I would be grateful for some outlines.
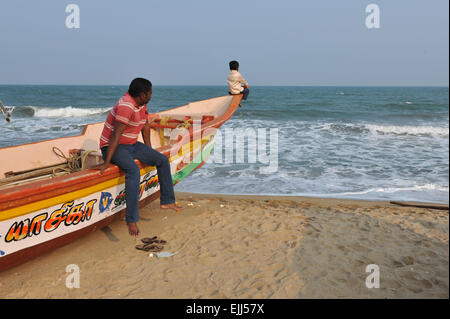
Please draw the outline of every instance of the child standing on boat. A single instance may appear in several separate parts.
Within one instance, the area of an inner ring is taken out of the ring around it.
[[[228,86],[229,90],[229,94],[233,95],[238,94],[243,94],[242,100],[246,100],[249,94],[249,88],[248,84],[243,77],[239,72],[239,65],[238,61],[232,60],[234,61],[229,62],[230,72],[227,78]]]
[[[147,118],[147,104],[150,100],[152,95],[152,84],[148,79],[136,78],[131,82],[129,89],[110,112],[106,120],[100,139],[100,146],[105,163],[96,167],[102,175],[104,170],[108,168],[110,163],[118,165],[126,174],[125,181],[126,203],[126,220],[130,235],[137,237],[140,233],[137,224],[139,217],[138,209],[140,178],[140,168],[135,162],[135,158],[148,165],[156,166],[160,187],[160,208],[167,209],[182,210],[183,208],[176,205],[169,161],[168,157],[151,148],[150,127]],[[145,144],[137,141],[141,132]]]

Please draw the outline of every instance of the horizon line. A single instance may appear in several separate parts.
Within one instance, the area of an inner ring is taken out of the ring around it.
[[[348,85],[350,84],[342,85],[316,85],[310,84],[306,85],[294,84],[274,84],[270,85],[266,84],[262,84],[258,85],[253,85],[249,87],[412,87],[432,87],[449,88],[449,84],[445,85]],[[125,87],[130,85],[128,84],[47,84],[16,84],[18,83],[8,84],[0,83],[0,86],[114,86]],[[166,84],[154,84],[151,86],[158,87],[170,86],[177,87],[227,87],[226,84]]]

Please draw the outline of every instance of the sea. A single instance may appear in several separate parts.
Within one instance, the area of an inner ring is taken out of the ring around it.
[[[205,193],[276,195],[292,195],[375,200],[397,200],[449,203],[449,87],[315,87],[251,86],[249,98],[221,128],[221,147],[216,147],[214,156],[236,146],[224,140],[227,130],[236,132],[247,129],[256,134],[258,141],[265,139],[265,158],[257,152],[256,160],[248,154],[250,142],[246,140],[244,160],[211,160],[174,187],[176,191]],[[7,122],[0,112],[0,147],[15,145],[80,134],[85,124],[105,121],[108,112],[126,91],[128,86],[4,85],[0,85],[0,98],[11,114],[11,122]],[[152,99],[147,107],[150,113],[165,110],[195,101],[227,95],[227,86],[154,86]],[[271,151],[273,160],[269,171],[262,169],[269,166],[267,158]]]

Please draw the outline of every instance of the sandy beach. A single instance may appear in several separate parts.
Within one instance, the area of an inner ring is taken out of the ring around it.
[[[159,200],[141,209],[140,238],[129,237],[124,221],[117,221],[106,228],[94,232],[72,243],[15,268],[0,273],[0,298],[449,298],[449,211],[409,207],[401,207],[385,202],[362,201],[295,197],[211,195],[177,193],[177,201],[187,209],[179,213],[159,209]],[[167,241],[164,251],[178,254],[165,258],[150,257],[149,253],[135,249],[141,238],[157,236]],[[66,266],[76,264],[80,270],[80,288],[66,288]],[[366,288],[366,266],[374,263],[379,267],[380,288]]]

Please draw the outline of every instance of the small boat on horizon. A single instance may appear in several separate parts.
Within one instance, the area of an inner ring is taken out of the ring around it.
[[[47,252],[62,246],[88,233],[104,227],[125,215],[125,174],[115,165],[111,165],[101,176],[97,171],[89,168],[102,162],[98,141],[105,122],[100,122],[86,125],[81,135],[60,138],[20,145],[0,148],[0,271],[6,270]],[[208,159],[215,146],[215,133],[226,121],[230,119],[240,104],[242,95],[229,95],[190,103],[186,105],[149,115],[151,144],[153,148],[167,156],[171,164],[172,181],[175,185],[204,164]],[[159,198],[159,184],[156,167],[145,165],[136,160],[141,170],[140,197],[139,205],[143,206],[154,200]],[[77,169],[72,168],[70,157],[66,153],[76,159]]]

